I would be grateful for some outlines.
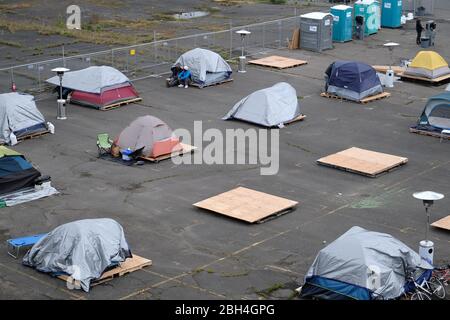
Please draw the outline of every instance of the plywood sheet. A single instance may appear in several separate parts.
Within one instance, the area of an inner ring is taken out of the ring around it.
[[[243,187],[239,187],[229,191],[193,204],[196,207],[208,210],[234,218],[251,223],[260,222],[274,215],[281,215],[296,206],[298,202]]]
[[[418,80],[431,83],[438,83],[448,79],[450,79],[450,74],[445,75],[435,78],[432,79],[424,77],[410,75],[403,73],[399,73],[398,76],[404,80],[406,79]]]
[[[450,231],[450,215],[447,216],[439,220],[432,223],[431,225],[435,227],[445,229]]]
[[[317,160],[319,164],[333,167],[339,169],[348,171],[368,176],[373,177],[385,172],[389,171],[394,168],[407,163],[408,159],[406,158],[388,154],[352,147],[343,151],[333,154]]]
[[[271,56],[263,58],[249,61],[250,64],[253,64],[262,66],[275,68],[280,69],[290,68],[307,64],[307,61],[295,59],[279,56]]]
[[[404,72],[406,69],[406,68],[398,66],[391,66],[391,67],[384,65],[373,65],[372,67],[378,72],[384,73],[388,72],[386,71],[391,68],[394,72],[395,75],[397,75]]]

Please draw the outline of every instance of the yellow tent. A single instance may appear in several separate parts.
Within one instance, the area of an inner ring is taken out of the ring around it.
[[[415,68],[421,68],[431,70],[435,70],[439,68],[446,67],[448,67],[448,63],[444,60],[444,58],[437,53],[433,51],[420,51],[411,62],[410,67]]]

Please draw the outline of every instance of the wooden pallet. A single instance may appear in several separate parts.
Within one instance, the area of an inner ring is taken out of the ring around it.
[[[378,152],[353,147],[317,160],[318,164],[362,175],[373,178],[390,171],[398,167],[407,163],[408,159],[406,158]]]
[[[284,123],[284,125],[289,125],[296,122],[304,120],[306,117],[307,116],[302,114],[293,119]]]
[[[133,257],[126,260],[118,266],[114,268],[103,273],[99,279],[90,282],[90,286],[92,287],[111,280],[117,277],[121,277],[127,274],[144,268],[152,265],[152,261],[134,254],[133,253]],[[68,275],[60,275],[56,277],[67,282],[69,280],[76,287],[80,287],[79,281],[71,279]]]
[[[349,101],[358,103],[363,104],[367,104],[367,103],[386,98],[391,96],[391,94],[387,92],[383,92],[372,96],[367,97],[363,99],[356,101],[345,98],[335,95],[324,92],[323,91],[320,95],[323,97],[334,99]]]
[[[450,215],[447,216],[439,220],[432,223],[431,226],[432,226],[443,229],[450,231]]]
[[[134,98],[129,100],[123,101],[109,105],[105,106],[99,108],[99,110],[104,111],[106,111],[118,108],[128,104],[137,102],[142,101],[142,98],[138,97],[139,98]]]
[[[51,132],[49,130],[45,130],[45,131],[34,133],[33,133],[23,136],[17,138],[18,141],[22,141],[24,140],[36,138],[49,133]]]
[[[182,150],[176,151],[169,154],[163,155],[156,157],[138,157],[141,159],[152,162],[157,162],[168,159],[188,153],[194,152],[197,147],[191,145],[180,143],[181,147],[182,145]]]
[[[248,61],[250,62],[247,63],[261,66],[274,68],[279,69],[291,68],[303,65],[308,63],[307,61],[295,59],[279,56],[270,56],[264,58]]]
[[[417,129],[412,127],[409,129],[411,133],[414,133],[422,135],[435,137],[437,138],[441,138],[446,140],[450,140],[450,135],[446,134],[442,134],[437,132],[433,132]]]
[[[204,200],[193,204],[196,207],[211,211],[250,223],[261,223],[273,218],[284,214],[291,211],[298,203],[298,202],[265,193],[242,187],[238,187],[229,191]]]
[[[406,74],[404,72],[402,73],[396,74],[403,80],[414,80],[424,82],[435,85],[438,85],[446,80],[449,80],[450,78],[450,74],[444,75],[443,76],[432,79],[424,77],[410,75]]]
[[[230,78],[218,82],[206,85],[201,85],[197,83],[192,82],[190,85],[190,86],[199,88],[200,89],[207,87],[215,86],[223,84],[229,82],[233,81],[235,79]]]

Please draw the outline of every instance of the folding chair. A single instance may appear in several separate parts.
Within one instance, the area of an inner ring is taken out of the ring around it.
[[[110,138],[108,133],[102,133],[97,135],[97,144],[99,156],[100,156],[106,153],[110,153],[113,141]]]
[[[18,258],[20,251],[20,249],[24,248],[28,248],[33,246],[36,243],[42,238],[48,234],[46,233],[42,234],[40,234],[29,236],[12,239],[7,240],[7,251],[9,255],[16,259]]]

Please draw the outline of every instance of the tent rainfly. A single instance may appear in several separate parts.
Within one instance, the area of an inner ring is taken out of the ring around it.
[[[88,106],[100,109],[110,105],[135,99],[139,97],[137,92],[127,77],[122,73],[116,69],[108,66],[92,66],[81,70],[68,72],[64,75],[62,84],[63,88],[69,89],[71,92],[70,101],[77,104]],[[48,83],[59,86],[59,78],[56,76],[47,80]]]
[[[407,75],[418,76],[432,79],[440,77],[445,75],[450,74],[450,70],[448,64],[442,56],[437,53],[433,51],[420,51],[411,62],[411,64],[406,68],[405,73]]]
[[[450,92],[446,92],[430,97],[418,121],[417,125],[412,128],[425,131],[441,133],[443,129],[444,130],[450,130]]]
[[[403,243],[390,235],[371,231],[355,226],[320,251],[316,257],[305,278],[305,283],[301,291],[301,296],[305,298],[318,298],[336,300],[351,300],[394,299],[400,297],[408,288],[409,283],[406,277],[409,273],[414,273],[419,278],[430,277],[433,267],[424,260],[418,254]]]
[[[11,142],[10,136],[12,132],[17,138],[20,138],[28,135],[47,131],[47,125],[44,117],[37,108],[33,96],[31,95],[14,92],[8,93],[0,94],[0,123],[1,127],[0,140],[0,144],[10,144]]]
[[[228,114],[221,119],[225,120],[232,119],[237,119],[249,122],[268,127],[278,126],[282,127],[284,123],[291,121],[301,114],[296,91],[291,85],[285,82],[280,82],[268,88],[262,89],[252,93],[235,104]]]
[[[328,93],[339,96],[346,99],[357,101],[376,94],[383,92],[383,88],[375,70],[371,66],[361,62],[351,61],[336,61],[328,67],[325,73],[325,91]]]
[[[153,116],[147,115],[136,119],[120,133],[118,137],[114,140],[114,144],[122,150],[130,148],[133,152],[142,149],[140,155],[144,157],[152,157],[154,158],[163,155],[182,150],[182,147],[178,138],[174,136],[173,132],[169,126],[161,120]]]
[[[4,195],[30,187],[34,186],[35,182],[42,174],[32,166],[25,158],[22,154],[0,145],[0,195]]]
[[[173,66],[179,64],[183,66],[188,66],[192,75],[192,81],[201,87],[219,83],[231,77],[232,70],[228,63],[218,54],[209,50],[200,48],[196,48],[186,52],[178,58]]]
[[[116,266],[127,259],[133,257],[126,240],[122,226],[114,220],[105,218],[103,219],[88,219],[75,221],[59,226],[38,241],[27,253],[24,257],[22,263],[27,266],[35,268],[39,271],[56,275],[66,274],[71,276],[75,280],[80,281],[81,287],[85,292],[89,291],[91,281],[100,278],[103,272],[107,269]]]

